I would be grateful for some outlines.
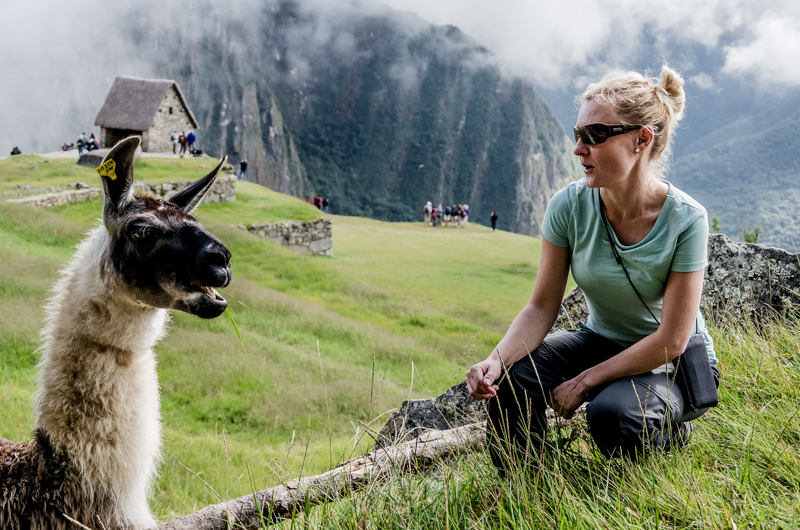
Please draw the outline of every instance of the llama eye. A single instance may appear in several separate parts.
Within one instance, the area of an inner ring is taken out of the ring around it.
[[[160,237],[161,233],[159,230],[150,226],[141,226],[133,229],[131,233],[131,237],[133,241],[138,242],[153,242]]]

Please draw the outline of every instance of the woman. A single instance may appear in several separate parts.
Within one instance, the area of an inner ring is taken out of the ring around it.
[[[682,77],[665,66],[657,83],[631,71],[612,74],[585,89],[576,125],[574,154],[580,158],[586,178],[559,191],[549,203],[542,226],[542,255],[533,294],[490,356],[467,371],[467,385],[473,399],[488,399],[489,424],[502,442],[493,445],[492,458],[502,473],[507,452],[526,451],[544,442],[547,402],[565,419],[587,400],[587,421],[594,440],[605,455],[632,454],[654,447],[669,449],[685,444],[691,432],[691,423],[679,421],[684,412],[684,397],[668,377],[674,369],[669,361],[681,354],[695,329],[703,333],[712,366],[717,365],[712,342],[699,311],[707,253],[708,223],[705,208],[663,179],[673,131],[682,115],[685,102]],[[547,335],[557,316],[570,269],[576,282],[584,291],[590,314],[587,325],[578,330]],[[612,240],[631,281],[615,258]],[[632,283],[648,307],[639,300]]]

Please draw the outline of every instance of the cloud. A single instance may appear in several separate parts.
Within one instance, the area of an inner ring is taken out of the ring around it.
[[[704,90],[709,91],[713,91],[717,88],[712,77],[705,73],[699,73],[689,77],[688,82]]]
[[[523,0],[299,0],[299,24],[287,34],[289,54],[297,81],[307,80],[314,48],[337,49],[342,62],[357,58],[356,39],[345,30],[354,17],[389,16],[397,29],[410,35],[428,30],[428,23],[453,25],[490,50],[505,72],[530,78],[538,87],[578,91],[613,68],[631,68],[645,52],[673,59],[676,47],[699,48],[714,61],[695,61],[691,54],[678,60],[690,83],[707,90],[724,86],[724,76],[760,83],[784,86],[800,86],[800,4],[793,0],[771,0],[767,8],[758,0],[675,0],[657,5],[637,0],[586,0],[578,3]],[[183,47],[192,47],[207,35],[236,47],[262,34],[258,24],[276,2],[260,0],[200,0],[189,7],[179,0],[143,0],[128,2],[31,0],[7,3],[0,18],[0,71],[4,72],[0,93],[0,154],[19,144],[25,152],[46,152],[92,128],[96,113],[116,75],[153,76],[158,70],[157,62],[166,60],[159,38],[179,29]],[[406,89],[415,84],[413,65],[399,60],[391,74]],[[255,61],[260,59],[258,49],[247,49]],[[716,71],[707,70],[711,62]]]
[[[724,51],[726,59],[722,72],[742,78],[763,86],[775,85],[795,87],[800,85],[800,16],[781,16],[769,10],[760,18],[751,29],[750,35],[740,43],[726,47]]]
[[[684,48],[696,45],[712,54],[719,54],[722,46],[738,34],[747,33],[755,22],[763,18],[767,9],[760,0],[677,0],[656,4],[634,0],[588,0],[580,2],[551,2],[524,0],[436,0],[381,0],[398,9],[407,9],[436,24],[454,24],[487,46],[511,73],[531,78],[538,85],[546,88],[563,87],[570,84],[577,89],[584,79],[595,79],[611,69],[619,67],[631,67],[643,52],[661,53],[669,60],[676,45]],[[730,50],[728,73],[750,72],[760,60],[772,64],[767,47],[756,40],[751,43],[744,43],[740,59],[738,47]],[[796,12],[800,9],[788,0],[773,0],[770,5],[783,11]],[[690,71],[697,65],[690,63],[677,65],[686,69],[688,74],[711,76],[713,72]],[[701,76],[695,80],[701,84],[709,79]],[[783,34],[790,33],[786,27],[782,27]],[[760,22],[756,27],[756,37],[759,33]]]

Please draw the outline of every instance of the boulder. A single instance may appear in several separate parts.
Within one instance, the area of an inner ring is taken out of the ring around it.
[[[797,320],[800,315],[800,256],[778,248],[767,247],[762,245],[733,242],[723,234],[712,234],[709,241],[709,264],[704,286],[703,299],[704,317],[717,322],[729,320],[746,319],[758,321],[775,316]]]
[[[415,437],[422,430],[432,429],[445,430],[472,423],[485,420],[485,413],[483,402],[473,400],[467,391],[466,382],[462,381],[434,399],[417,399],[404,401],[399,409],[395,411],[380,431],[376,441],[376,447],[384,447],[401,440],[410,435]]]

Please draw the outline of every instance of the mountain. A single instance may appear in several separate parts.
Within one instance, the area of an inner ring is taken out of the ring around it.
[[[142,50],[159,42],[152,52],[159,75],[177,79],[200,121],[206,152],[231,154],[233,162],[247,157],[251,181],[300,197],[319,194],[330,197],[333,212],[396,221],[419,220],[424,202],[470,204],[470,218],[488,225],[490,212],[498,211],[500,228],[536,236],[549,197],[578,174],[576,161],[561,125],[528,81],[503,76],[490,53],[453,26],[431,26],[415,16],[373,6],[369,11],[325,11],[289,1],[270,1],[243,18],[214,16],[215,4],[209,4],[210,14],[180,27],[147,27],[129,36]]]

